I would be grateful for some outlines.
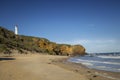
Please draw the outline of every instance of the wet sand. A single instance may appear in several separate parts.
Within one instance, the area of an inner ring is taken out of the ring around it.
[[[111,77],[119,78],[120,73],[112,73],[110,74],[110,72],[106,73],[108,72],[93,70],[89,69],[81,65],[76,64],[68,62],[65,60],[69,57],[65,56],[61,56],[45,55],[40,55],[36,54],[38,55],[22,55],[17,56],[5,57],[1,56],[0,59],[0,80],[114,80],[116,79],[107,78],[99,75],[102,73],[105,75],[115,75]]]
[[[113,72],[100,70],[92,69],[88,68],[85,66],[79,63],[68,62],[66,58],[62,59],[57,59],[53,61],[53,63],[65,69],[70,70],[77,73],[81,75],[85,75],[89,80],[120,80],[120,72]]]

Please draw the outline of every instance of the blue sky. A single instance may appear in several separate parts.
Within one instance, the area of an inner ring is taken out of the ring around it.
[[[0,26],[2,26],[6,28],[14,31],[14,25],[18,25],[20,35],[27,35],[32,36],[43,37],[48,39],[51,41],[59,43],[77,44],[81,44],[86,48],[86,52],[92,53],[97,52],[116,52],[120,51],[120,1],[118,0],[0,0]]]

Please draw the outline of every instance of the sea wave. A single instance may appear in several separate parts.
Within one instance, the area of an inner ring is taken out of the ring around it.
[[[79,63],[83,62],[88,63],[98,63],[111,64],[116,65],[120,65],[120,63],[116,62],[107,62],[99,61],[87,60],[77,59],[75,60],[71,60],[72,62]]]
[[[120,72],[120,56],[110,56],[101,55],[97,56],[91,56],[93,57],[89,56],[81,56],[83,57],[80,56],[72,57],[68,59],[68,61],[76,63],[80,63],[86,66],[86,67],[95,69],[109,71],[116,72]]]
[[[120,56],[96,56],[102,58],[107,58],[116,59],[120,59]]]
[[[93,66],[93,64],[91,63],[86,63],[88,62],[84,63],[81,63],[81,64],[89,66]]]

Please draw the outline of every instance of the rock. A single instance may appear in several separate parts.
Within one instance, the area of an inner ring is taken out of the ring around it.
[[[86,71],[89,73],[91,73],[91,71]]]
[[[75,71],[76,72],[78,72],[77,68]]]
[[[52,63],[47,63],[50,64]]]
[[[97,75],[93,75],[93,77],[97,77]]]

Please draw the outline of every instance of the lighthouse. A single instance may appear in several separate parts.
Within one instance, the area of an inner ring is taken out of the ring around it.
[[[18,35],[18,27],[19,26],[15,25],[15,34]]]

